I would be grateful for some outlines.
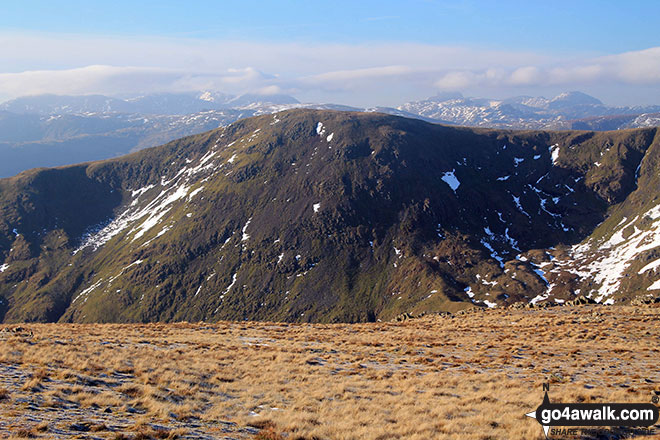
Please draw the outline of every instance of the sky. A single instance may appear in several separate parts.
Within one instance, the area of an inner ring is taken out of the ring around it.
[[[444,92],[459,91],[468,96],[500,98],[522,95],[550,97],[565,91],[581,90],[611,105],[660,105],[660,34],[657,30],[660,2],[643,0],[501,1],[368,0],[354,1],[275,0],[211,1],[70,1],[4,0],[0,6],[0,101],[20,96],[45,93],[129,96],[147,93],[210,90],[232,93],[290,94],[305,102],[322,102],[361,106],[395,106]]]

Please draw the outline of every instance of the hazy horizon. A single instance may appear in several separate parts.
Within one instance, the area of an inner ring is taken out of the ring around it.
[[[254,93],[281,93],[291,95],[303,102],[329,102],[361,107],[390,106],[427,98],[443,91],[459,91],[468,96],[498,99],[522,95],[552,97],[562,92],[576,90],[592,95],[608,105],[660,105],[660,42],[654,24],[660,5],[646,0],[625,5],[614,1],[554,2],[551,6],[514,1],[493,3],[481,1],[442,2],[432,1],[336,2],[330,5],[285,1],[275,3],[254,1],[224,7],[217,2],[199,1],[184,5],[174,1],[130,3],[124,0],[108,5],[72,0],[67,8],[35,0],[5,5],[0,22],[0,56],[4,61],[0,73],[0,102],[20,96],[48,93],[66,95],[104,94],[109,96],[201,90],[216,90],[231,94]]]

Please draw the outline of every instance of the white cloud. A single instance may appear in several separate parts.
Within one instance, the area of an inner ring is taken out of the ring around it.
[[[494,68],[456,70],[440,74],[435,84],[439,89],[456,90],[462,90],[475,86],[496,88],[501,87],[535,86],[539,87],[552,86],[563,86],[570,88],[605,82],[615,83],[620,86],[649,85],[660,85],[660,48],[653,48],[641,51],[629,52],[604,57],[588,58],[581,60],[573,60],[569,63],[555,63],[548,65],[529,65],[504,69]]]
[[[534,66],[525,66],[517,69],[512,72],[509,79],[510,83],[514,85],[527,85],[536,84],[544,80],[544,76],[542,71],[538,67]]]
[[[407,100],[427,97],[438,89],[491,94],[552,87],[570,90],[611,83],[624,95],[629,90],[660,86],[660,47],[613,55],[596,57],[577,54],[564,54],[570,57],[523,51],[500,51],[475,48],[408,43],[348,44],[315,44],[151,38],[140,39],[0,33],[0,55],[5,72],[0,71],[0,99],[39,93],[82,94],[94,93],[119,94],[210,89],[233,93],[260,91],[264,93],[291,93],[302,99],[358,105],[395,105]]]
[[[660,83],[660,47],[655,47],[644,50],[603,57],[595,61],[601,65],[603,69],[612,73],[621,81],[632,83],[647,84],[656,84]]]
[[[404,66],[386,66],[382,67],[376,67],[348,70],[342,70],[323,73],[306,78],[308,81],[321,83],[326,82],[341,82],[355,80],[360,80],[390,77],[398,77],[412,73],[413,71],[410,67]]]
[[[269,86],[263,87],[256,90],[256,94],[257,93],[261,95],[273,95],[285,93],[285,91],[280,87],[275,85],[271,85]]]
[[[485,79],[485,75],[469,71],[452,71],[441,76],[435,83],[436,87],[443,90],[452,90],[461,91],[474,85],[482,83]]]
[[[33,95],[46,93],[65,94],[120,94],[143,93],[166,91],[180,91],[209,89],[243,91],[253,89],[271,80],[271,76],[262,73],[253,68],[233,69],[217,73],[193,72],[177,69],[152,68],[131,66],[127,67],[100,65],[93,65],[75,69],[27,71],[18,73],[0,73],[0,94],[11,96]]]

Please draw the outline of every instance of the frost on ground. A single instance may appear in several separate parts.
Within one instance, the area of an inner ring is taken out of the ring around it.
[[[262,322],[107,325],[22,324],[23,330],[0,331],[0,437],[64,439],[76,438],[105,439],[358,439],[544,439],[540,424],[522,415],[536,408],[542,400],[541,382],[551,381],[552,398],[557,401],[644,402],[658,389],[657,344],[660,333],[658,308],[568,306],[537,310],[505,310],[497,308],[459,315],[428,316],[399,323],[341,324],[295,324]],[[614,428],[602,438],[632,438],[636,432]]]

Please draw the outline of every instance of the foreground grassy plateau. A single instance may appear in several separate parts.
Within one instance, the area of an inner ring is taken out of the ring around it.
[[[0,438],[78,438],[101,439],[196,438],[205,439],[543,439],[541,425],[524,415],[542,403],[542,383],[550,383],[550,399],[565,402],[647,402],[660,393],[660,307],[580,306],[525,310],[491,310],[452,316],[428,316],[399,323],[347,324],[300,324],[244,322],[114,325],[35,324],[6,327],[0,334]],[[659,426],[650,435],[633,430],[611,429],[594,438],[660,438]]]

